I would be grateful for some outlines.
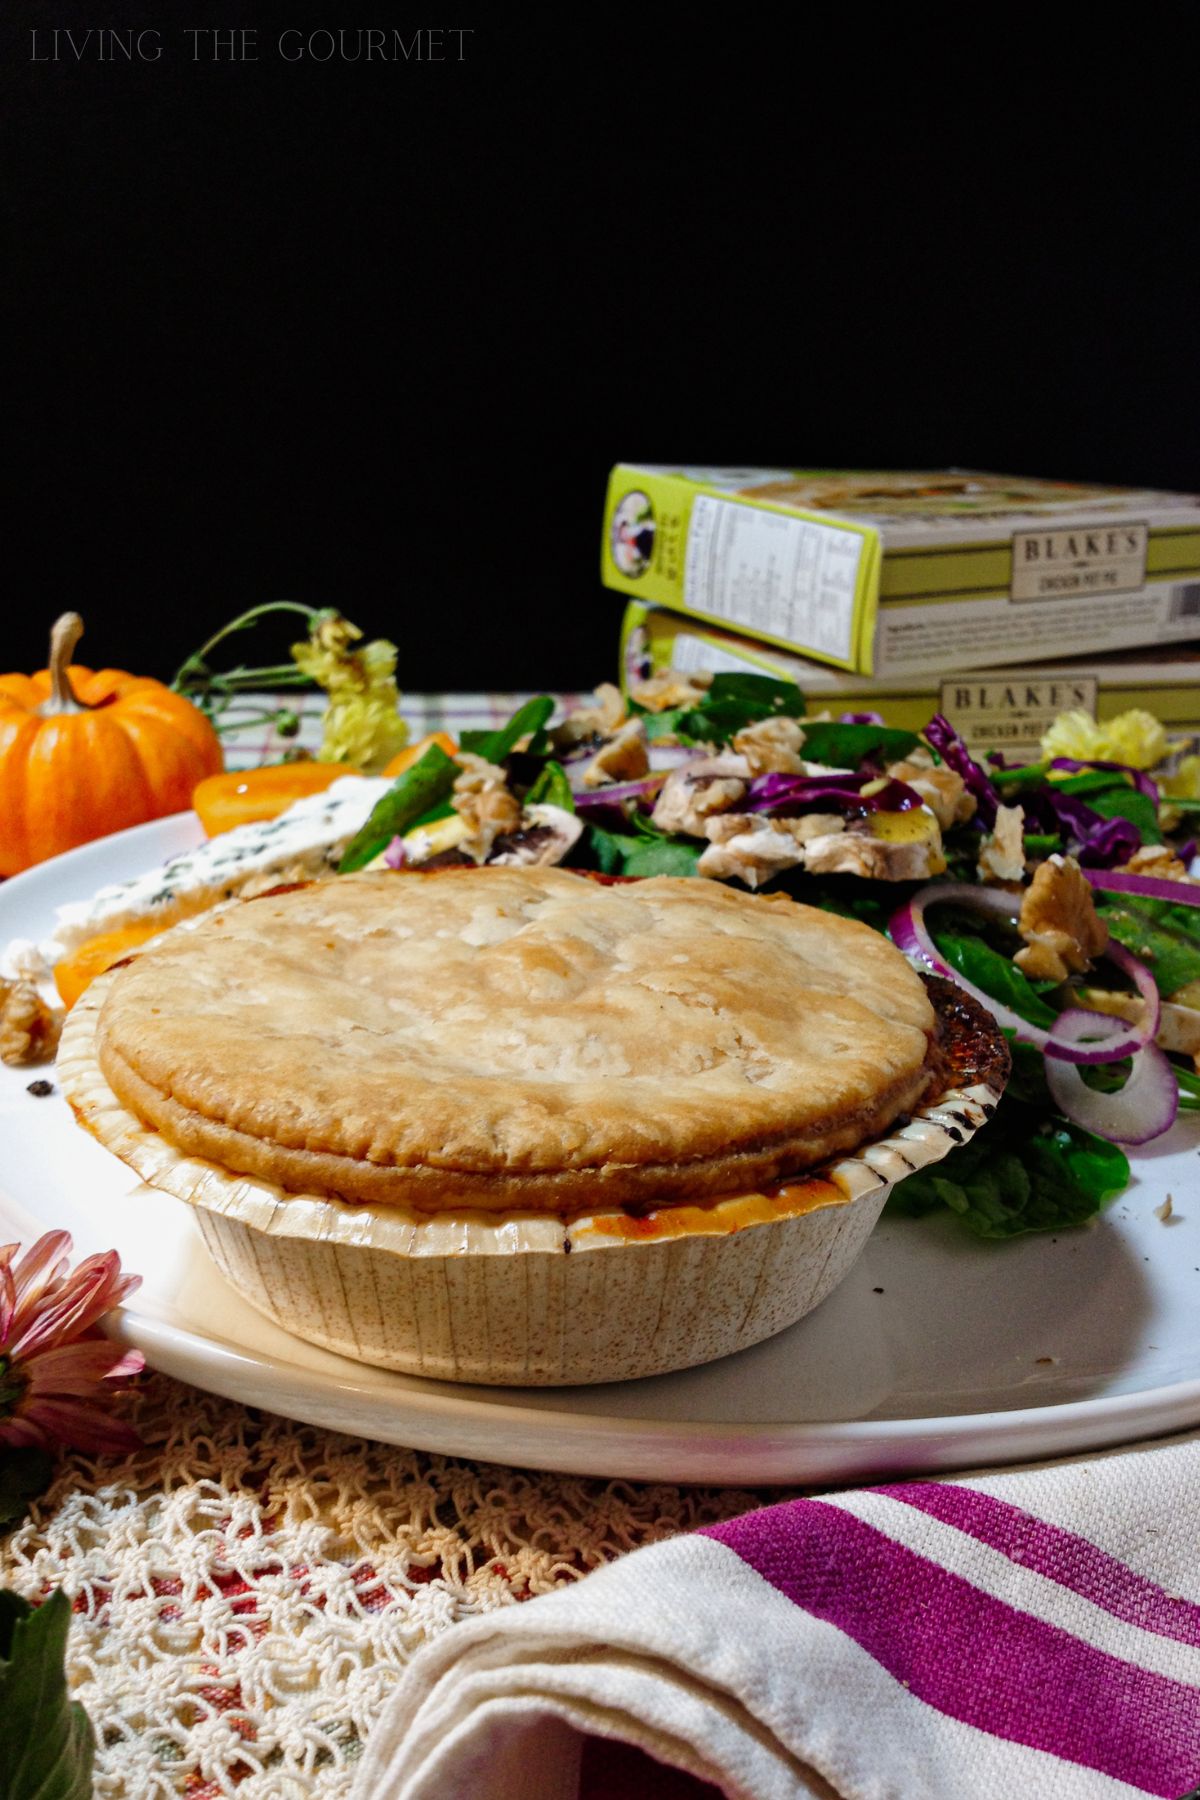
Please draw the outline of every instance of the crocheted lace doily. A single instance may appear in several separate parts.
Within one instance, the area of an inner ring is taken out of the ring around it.
[[[749,1509],[767,1497],[756,1493],[575,1478],[482,1465],[370,1443],[283,1420],[154,1376],[140,1383],[129,1404],[146,1447],[120,1461],[70,1457],[47,1495],[0,1548],[0,1581],[34,1600],[61,1585],[75,1601],[67,1670],[74,1695],[88,1709],[98,1741],[96,1794],[116,1800],[217,1800],[330,1800],[347,1794],[363,1743],[404,1665],[426,1639],[473,1615],[551,1590],[632,1548]]]

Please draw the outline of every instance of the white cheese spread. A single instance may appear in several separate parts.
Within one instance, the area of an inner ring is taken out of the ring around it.
[[[277,873],[281,879],[305,879],[331,870],[391,782],[383,778],[346,777],[334,783],[326,791],[300,799],[274,820],[247,824],[221,834],[128,881],[102,888],[87,901],[66,903],[57,909],[53,937],[38,945],[18,939],[8,946],[4,961],[31,975],[44,973],[69,950],[92,937],[150,917],[160,918],[164,926],[237,895],[250,881]]]

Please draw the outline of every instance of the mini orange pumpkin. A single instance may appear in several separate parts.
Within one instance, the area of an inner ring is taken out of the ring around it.
[[[0,675],[0,875],[11,875],[84,842],[189,807],[194,785],[223,766],[221,746],[212,725],[193,704],[157,681],[110,668],[94,672],[69,661],[84,628],[79,614],[66,613],[55,623],[51,638],[50,667],[32,676]]]

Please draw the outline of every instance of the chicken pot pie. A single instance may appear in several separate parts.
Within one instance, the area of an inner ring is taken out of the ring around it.
[[[814,909],[679,878],[604,887],[559,870],[495,869],[440,874],[366,874],[265,896],[225,911],[129,963],[111,986],[98,1023],[99,1064],[115,1095],[180,1150],[295,1191],[381,1205],[547,1210],[713,1195],[773,1182],[881,1133],[926,1090],[933,1068],[935,1015],[919,977],[885,939],[865,926]]]
[[[639,1378],[705,1362],[753,1344],[801,1319],[841,1281],[862,1249],[895,1180],[942,1157],[990,1117],[1007,1073],[1007,1048],[993,1021],[951,984],[917,976],[881,936],[810,908],[680,879],[607,887],[561,871],[492,869],[437,875],[366,874],[244,901],[198,926],[183,925],[92,985],[68,1017],[58,1079],[81,1124],[153,1187],[189,1204],[217,1266],[246,1300],[293,1333],[355,1359],[422,1376],[488,1384],[564,1385]]]

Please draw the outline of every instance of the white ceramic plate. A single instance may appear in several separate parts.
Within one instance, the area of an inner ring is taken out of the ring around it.
[[[151,1365],[215,1392],[292,1417],[390,1442],[477,1458],[605,1476],[746,1484],[843,1481],[874,1475],[1028,1459],[1111,1444],[1200,1422],[1200,1121],[1187,1120],[1137,1161],[1132,1186],[1092,1228],[989,1246],[972,1240],[949,1220],[883,1221],[845,1283],[810,1316],[772,1340],[715,1364],[644,1381],[576,1389],[485,1389],[434,1382],[366,1368],[295,1339],[259,1316],[228,1287],[209,1261],[187,1207],[137,1184],[130,1171],[75,1126],[61,1097],[33,1098],[25,1087],[41,1070],[0,1069],[0,1242],[55,1226],[71,1230],[79,1254],[114,1246],[145,1283],[115,1324],[116,1336],[142,1349]],[[191,814],[137,828],[78,850],[0,887],[0,939],[47,936],[56,905],[142,871],[200,838]],[[1169,1192],[1175,1213],[1165,1224],[1154,1213]]]

